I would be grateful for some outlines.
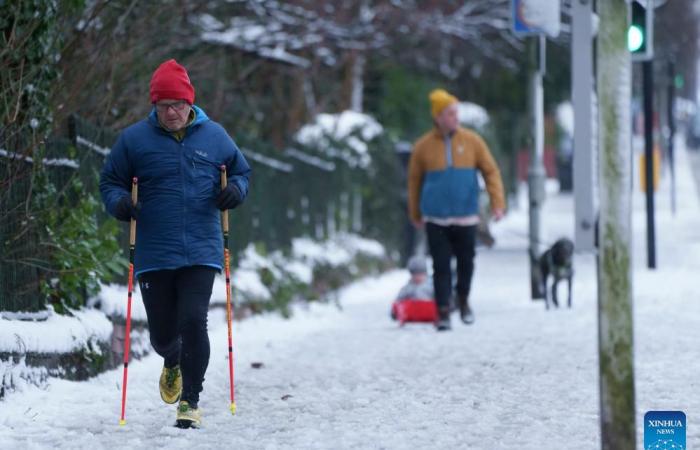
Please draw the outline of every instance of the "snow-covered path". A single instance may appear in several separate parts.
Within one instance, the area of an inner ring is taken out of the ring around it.
[[[453,332],[437,333],[428,325],[409,325],[400,329],[388,319],[389,303],[407,277],[400,270],[356,283],[340,293],[341,310],[332,305],[313,305],[307,310],[298,309],[289,322],[275,316],[252,318],[235,325],[237,415],[228,412],[228,376],[226,360],[226,326],[221,310],[210,315],[212,357],[201,402],[204,413],[203,430],[174,429],[174,407],[161,403],[156,386],[162,362],[154,355],[130,366],[126,427],[118,427],[120,368],[83,383],[53,380],[46,391],[28,387],[0,402],[0,448],[183,448],[354,448],[599,449],[595,260],[591,255],[577,255],[573,308],[545,312],[543,302],[530,302],[526,246],[526,213],[518,210],[495,228],[499,247],[479,252],[473,294],[476,323],[468,328],[453,318]],[[700,340],[700,300],[696,290],[700,255],[700,209],[683,151],[678,153],[679,213],[673,219],[669,211],[667,177],[658,195],[658,271],[650,272],[645,269],[643,198],[635,189],[635,332],[638,447],[643,448],[642,417],[647,410],[684,410],[688,419],[688,448],[700,448],[700,400],[698,344]],[[572,197],[558,194],[547,199],[545,220],[547,241],[571,233]],[[251,368],[253,362],[264,363],[261,369]]]
[[[510,279],[525,278],[519,267],[527,262],[520,252],[502,251],[481,258],[480,280],[475,288],[481,295],[475,305],[478,323],[473,328],[456,324],[453,333],[437,333],[428,325],[414,325],[399,329],[388,318],[388,301],[406,279],[401,271],[355,284],[343,293],[343,312],[329,306],[317,306],[287,322],[271,317],[245,321],[236,329],[238,414],[233,418],[227,410],[227,371],[224,344],[226,337],[222,314],[212,314],[214,349],[201,404],[205,411],[205,429],[190,433],[202,447],[255,448],[514,448],[519,444],[553,442],[565,436],[578,444],[571,448],[595,448],[597,418],[594,314],[590,307],[545,314],[542,307],[514,297]],[[24,447],[107,448],[123,443],[138,447],[159,444],[185,449],[193,444],[172,426],[174,409],[160,402],[156,386],[161,362],[154,356],[130,367],[127,427],[117,427],[121,370],[110,372],[86,384],[55,380],[48,391],[32,390],[10,397],[0,413],[0,448]],[[252,369],[250,362],[263,362],[263,369]],[[486,265],[499,267],[487,276]]]

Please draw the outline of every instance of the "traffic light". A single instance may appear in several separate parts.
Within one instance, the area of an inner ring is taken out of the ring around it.
[[[653,4],[648,4],[646,0],[632,0],[631,5],[631,23],[628,32],[628,48],[631,53],[632,61],[641,61],[648,60],[653,58]]]

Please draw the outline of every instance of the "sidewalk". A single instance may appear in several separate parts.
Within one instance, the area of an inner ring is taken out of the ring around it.
[[[545,311],[544,303],[529,300],[526,211],[521,209],[493,227],[498,246],[479,251],[473,294],[476,323],[468,328],[453,318],[453,332],[437,334],[429,325],[408,325],[401,329],[388,319],[389,305],[407,276],[402,270],[353,284],[340,294],[341,311],[331,305],[311,305],[308,311],[299,309],[289,322],[275,316],[255,317],[240,323],[234,331],[238,414],[233,418],[228,411],[228,372],[226,360],[226,324],[220,310],[210,316],[212,355],[201,403],[204,413],[204,429],[193,432],[174,429],[174,408],[161,403],[156,386],[162,362],[155,355],[130,365],[126,427],[118,427],[121,368],[80,384],[55,379],[48,390],[27,389],[0,403],[0,448],[110,448],[117,447],[301,449],[317,448],[426,449],[600,449],[597,341],[597,299],[595,261],[592,255],[576,255],[573,308]],[[634,193],[634,306],[638,449],[643,445],[642,414],[653,409],[685,411],[688,422],[688,448],[700,448],[700,361],[697,356],[700,339],[700,300],[696,290],[700,257],[700,206],[683,146],[678,147],[678,213],[671,216],[667,176],[657,192],[658,270],[646,270],[644,198],[637,187]],[[546,242],[573,233],[572,196],[556,194],[546,199],[544,221]],[[263,362],[262,369],[252,369],[251,362]]]
[[[700,150],[689,150],[686,152],[695,183],[697,190],[699,198],[700,196]]]

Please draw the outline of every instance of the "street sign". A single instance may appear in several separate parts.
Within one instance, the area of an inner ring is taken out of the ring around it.
[[[512,22],[512,29],[515,34],[524,35],[547,35],[551,37],[557,37],[560,31],[560,0],[511,0]]]

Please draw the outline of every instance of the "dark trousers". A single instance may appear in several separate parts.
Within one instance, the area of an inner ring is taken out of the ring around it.
[[[426,223],[426,232],[430,253],[433,260],[433,278],[437,307],[444,310],[449,308],[452,289],[451,257],[455,255],[457,262],[457,295],[468,297],[474,268],[475,244],[477,225],[463,226],[441,226],[431,223]]]
[[[147,315],[151,343],[155,351],[164,358],[166,367],[173,367],[179,364],[181,368],[183,383],[182,399],[194,404],[198,402],[210,356],[210,347],[207,329],[207,316],[214,278],[217,269],[206,266],[193,266],[170,270],[162,270],[147,272],[139,276],[140,287]]]

